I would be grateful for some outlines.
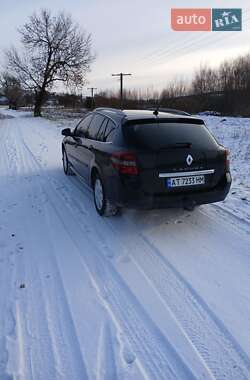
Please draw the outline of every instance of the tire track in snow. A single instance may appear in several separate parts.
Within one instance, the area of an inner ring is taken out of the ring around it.
[[[213,208],[213,212],[206,210],[202,209],[202,213],[212,219],[215,220],[214,213],[222,220],[229,224],[231,228],[235,229],[234,230],[242,232],[242,229],[249,237],[250,233],[250,220],[247,220],[242,218],[226,208],[218,204],[211,204],[212,208]]]
[[[19,314],[14,317],[18,321],[17,328],[18,326],[17,336],[24,344],[23,348],[19,345],[23,368],[19,368],[21,379],[29,379],[33,380],[33,375],[36,379],[49,378],[60,379],[54,365],[55,359],[48,328],[48,323],[40,324],[35,321],[44,320],[48,321],[48,317],[46,311],[46,298],[42,290],[42,281],[35,257],[36,247],[34,240],[32,245],[24,246],[23,255],[26,250],[33,253],[28,261],[24,259],[23,267],[18,269],[22,270],[22,281],[26,281],[25,288],[25,295],[17,297],[17,306],[16,310]],[[9,127],[8,139],[6,142],[6,148],[8,156],[12,155],[12,160],[17,164],[12,169],[12,173],[16,178],[16,182],[18,186],[25,187],[28,193],[30,190],[29,181],[29,177],[22,177],[22,174],[29,172],[29,167],[25,162],[21,153],[19,145],[16,139],[18,134],[17,128],[10,124]],[[23,227],[25,227],[26,231],[30,231],[29,218],[22,220]],[[45,367],[44,365],[48,356],[50,359]],[[24,198],[22,207],[25,207],[26,200]],[[36,309],[31,305],[37,305]],[[26,205],[28,210],[30,205]],[[37,298],[41,301],[37,303]],[[28,336],[29,343],[26,342]],[[29,238],[33,239],[32,234]],[[18,272],[17,277],[21,276]],[[33,202],[34,198],[29,200]]]
[[[223,324],[190,285],[151,242],[143,236],[141,237],[145,244],[140,244],[140,251],[135,248],[133,252],[138,254],[130,256],[131,260],[135,262],[140,270],[144,273],[146,280],[150,282],[162,299],[166,306],[170,308],[178,321],[181,327],[206,363],[216,379],[248,379],[250,375],[250,362],[249,358]]]
[[[8,364],[9,358],[8,345],[8,341],[15,333],[15,321],[12,312],[11,305],[11,301],[1,296],[0,303],[0,308],[1,312],[0,319],[0,372],[0,380],[13,380],[13,376],[8,373]],[[13,286],[11,287],[12,282],[13,284],[13,268],[7,267],[5,264],[5,272],[1,271],[0,287],[3,294],[9,294],[10,297],[12,297],[14,292]],[[2,257],[3,252],[1,252]],[[2,311],[6,311],[3,313]]]
[[[105,321],[101,327],[100,335],[98,345],[97,369],[97,380],[117,380],[119,379],[117,371],[116,364],[114,341],[111,330],[110,326],[109,321]]]
[[[151,320],[145,313],[143,308],[134,297],[130,289],[126,287],[123,280],[102,255],[98,246],[92,242],[87,242],[88,238],[85,237],[85,248],[87,246],[90,252],[81,256],[83,265],[87,267],[93,282],[101,301],[117,327],[118,331],[122,331],[140,363],[140,369],[151,379],[190,379],[194,377],[185,366],[167,340],[161,333]],[[72,230],[69,231],[65,224],[65,232],[69,233],[81,253],[81,236],[86,230],[77,223],[72,218],[71,221]],[[55,209],[59,216],[61,210]],[[53,194],[51,194],[49,199],[53,200]],[[63,218],[61,217],[63,223]]]
[[[7,218],[6,211],[5,197],[1,197],[0,201],[3,203],[0,211],[3,213],[2,220],[2,225],[0,225],[0,287],[1,291],[0,304],[0,380],[13,380],[13,376],[8,372],[9,355],[8,344],[9,340],[15,338],[15,333],[16,325],[11,302],[12,298],[14,298],[15,290],[15,270],[13,262],[13,253],[9,244],[1,241],[3,233],[5,237],[8,232],[7,223],[5,223]],[[1,178],[0,189],[5,187],[8,182],[8,174],[9,164],[6,153],[6,148],[4,143],[6,135],[6,129],[1,127],[0,132],[0,148],[1,153],[0,158],[0,168]],[[8,293],[8,297],[3,297]]]
[[[119,228],[115,228],[120,222],[114,223],[108,219],[107,223],[110,229],[113,229],[113,241],[117,240],[117,245],[130,256],[132,262],[136,264],[140,271],[144,274],[145,278],[160,296],[167,308],[170,308],[180,325],[180,327],[188,337],[210,369],[216,379],[248,379],[250,375],[250,362],[249,358],[232,335],[228,331],[223,323],[217,317],[198,294],[153,244],[139,232],[135,233],[136,227],[131,221],[123,223]]]
[[[144,274],[146,281],[148,281],[162,299],[166,306],[170,308],[180,324],[180,328],[182,328],[198,351],[214,375],[216,379],[248,379],[250,376],[250,360],[248,356],[220,319],[213,312],[206,303],[156,246],[145,236],[140,232],[136,232],[136,224],[131,220],[126,217],[115,223],[107,219],[107,223],[114,233],[114,239],[119,235],[119,243],[123,245],[125,251],[130,257],[131,261],[135,263],[140,271]]]
[[[16,170],[16,164],[13,158],[13,152],[14,154],[13,146],[12,148],[12,152],[8,151],[7,152],[6,145],[8,144],[9,138],[8,133],[12,127],[12,125],[8,122],[10,121],[5,121],[5,126],[0,129],[0,136],[1,152],[0,156],[1,174],[1,180],[5,179],[6,181],[10,178],[11,172]]]
[[[49,379],[67,379],[69,378],[78,380],[80,375],[83,380],[88,378],[85,367],[81,365],[82,364],[80,350],[76,352],[77,342],[77,336],[71,333],[75,330],[70,329],[70,334],[59,344],[60,335],[55,336],[55,332],[58,331],[58,326],[51,326],[51,317],[50,312],[53,306],[48,304],[49,294],[45,295],[46,287],[43,275],[40,270],[39,257],[35,255],[36,249],[36,242],[33,240],[33,244],[26,248],[32,253],[29,257],[29,263],[27,273],[28,288],[35,290],[29,290],[29,303],[24,298],[22,305],[19,309],[18,323],[19,329],[18,336],[26,345],[22,354],[24,358],[23,363],[27,364],[31,358],[33,370],[28,373],[24,367],[22,370],[25,375],[25,380],[31,377],[33,372],[36,379],[43,379],[45,377]],[[19,131],[15,130],[15,137],[13,133],[11,141],[15,149],[16,154],[15,158],[18,163],[18,172],[23,173],[35,173],[36,184],[34,187],[34,177],[32,186],[26,186],[27,192],[31,192],[31,198],[29,202],[35,203],[37,198],[41,195],[40,186],[38,182],[40,180],[36,173],[36,168],[24,153],[16,139],[19,135]],[[55,311],[55,315],[62,315],[66,326],[71,324],[66,302],[62,298],[62,292],[58,300],[59,310]],[[47,261],[53,268],[53,273],[57,275],[55,281],[60,284],[60,279],[53,261],[49,247],[46,248],[40,263],[42,267],[46,261],[44,255],[49,256]],[[24,342],[29,335],[32,352],[24,352],[28,342]],[[27,231],[32,230],[32,221],[27,220],[22,222],[26,227]],[[68,332],[64,333],[64,327],[62,323],[61,328],[61,335],[65,338]],[[69,368],[66,367],[68,357],[73,357]],[[54,293],[54,299],[52,296],[52,305],[58,297],[59,294]],[[69,342],[66,350],[64,346],[68,338]],[[27,313],[28,319],[24,320],[24,313]],[[28,201],[24,199],[23,208]],[[41,231],[42,233],[43,224],[41,220]],[[41,302],[36,303],[38,296]],[[38,324],[39,319],[44,323]],[[42,338],[40,341],[37,340],[38,336]],[[31,178],[27,176],[28,183]],[[36,217],[41,219],[41,214]],[[60,347],[59,352],[57,352],[57,347]],[[28,210],[30,204],[26,204]],[[31,305],[37,305],[35,309]],[[75,368],[71,366],[72,362]],[[37,274],[34,278],[35,273]]]

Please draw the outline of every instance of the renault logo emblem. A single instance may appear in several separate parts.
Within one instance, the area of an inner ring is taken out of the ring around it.
[[[191,165],[193,161],[193,157],[189,154],[186,159],[186,163],[190,166]]]

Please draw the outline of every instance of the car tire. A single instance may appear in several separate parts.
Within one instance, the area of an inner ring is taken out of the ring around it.
[[[65,175],[74,175],[74,174],[70,166],[66,152],[64,148],[63,147],[62,154],[63,167]]]
[[[95,174],[95,175],[93,183],[93,190],[95,207],[97,211],[100,216],[113,216],[117,215],[118,211],[118,207],[111,202],[111,201],[107,199],[104,185],[102,180],[99,174]]]
[[[196,209],[197,206],[198,208],[197,204],[189,203],[191,204],[187,204],[184,206],[184,210],[192,212],[193,211]]]

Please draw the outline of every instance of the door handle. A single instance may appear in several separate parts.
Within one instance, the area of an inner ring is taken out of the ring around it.
[[[75,135],[74,140],[76,145],[81,144],[81,138],[76,136]]]

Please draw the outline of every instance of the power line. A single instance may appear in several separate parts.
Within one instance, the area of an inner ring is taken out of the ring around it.
[[[123,77],[126,76],[130,76],[133,74],[129,73],[119,73],[117,74],[112,74],[112,76],[120,77],[120,108],[123,109]]]
[[[198,41],[201,42],[197,45],[198,44],[192,44],[188,45],[181,49],[177,49],[174,53],[172,51],[167,54],[161,58],[159,60],[159,58],[153,61],[154,62],[148,62],[144,64],[147,65],[152,64],[150,65],[160,64],[164,62],[164,60],[168,60],[168,63],[180,58],[181,58],[190,54],[202,50],[200,49],[205,49],[212,44],[216,45],[221,41],[234,37],[236,37],[236,32],[231,32],[231,34],[227,33],[227,35],[220,36],[213,39],[212,40],[208,39],[202,41]]]
[[[180,38],[176,38],[178,39],[174,41],[172,41],[172,45],[170,42],[170,46],[166,49],[168,50],[172,48],[176,48],[179,44],[180,46],[189,41],[190,41],[190,35],[189,37],[186,33],[185,37],[180,33],[179,32]],[[154,49],[149,52],[144,56],[139,59],[144,61],[152,58],[156,55],[164,53],[164,50],[161,49],[162,43],[161,41],[161,45],[160,47],[158,43],[158,47]],[[205,32],[201,32],[199,33],[203,33]],[[200,35],[197,36],[200,37]]]
[[[227,39],[238,36],[235,32],[227,33],[227,35],[215,36],[215,38],[211,40],[207,38],[204,45],[204,41],[199,41],[198,47],[196,44],[193,44],[186,46],[182,49],[177,49],[176,54],[177,52],[177,56],[173,56],[173,52],[171,52],[167,54],[161,59],[154,62],[154,64],[161,64],[163,59],[168,59],[168,62],[170,62],[194,52],[196,52],[202,49],[202,48],[205,49],[212,44],[215,45],[219,42],[224,40]],[[194,47],[193,50],[189,48]]]
[[[204,32],[199,32],[203,34],[201,36],[200,33],[197,37],[199,38],[193,38],[192,41],[190,41],[190,36],[186,36],[186,37],[184,40],[183,38],[180,40],[176,42],[175,42],[166,49],[162,49],[154,52],[154,53],[149,56],[144,58],[144,63],[146,58],[147,61],[155,60],[153,59],[163,56],[168,53],[173,53],[177,50],[181,49],[187,45],[189,45],[190,43],[198,42],[206,37],[204,34]]]
[[[231,32],[231,36],[228,32],[226,35],[220,36],[223,38],[218,38],[217,34],[210,35],[212,34],[201,35],[197,38],[190,41],[189,42],[191,43],[184,43],[182,47],[180,43],[172,47],[170,47],[162,51],[159,51],[158,54],[154,54],[154,56],[148,59],[151,62],[146,62],[146,64],[153,64],[152,60],[155,61],[155,58],[160,58],[164,59],[169,57],[170,55],[173,61],[175,59],[179,57],[173,57],[174,54],[179,52],[184,53],[182,52],[187,50],[185,49],[191,50],[191,48],[194,48],[202,42],[202,46],[206,46],[211,44],[211,42],[216,44],[218,41],[223,40],[232,36],[236,35],[236,32]],[[245,23],[250,20],[249,16],[242,22]],[[211,40],[211,37],[215,37],[215,38]],[[247,12],[249,11],[248,9]]]

